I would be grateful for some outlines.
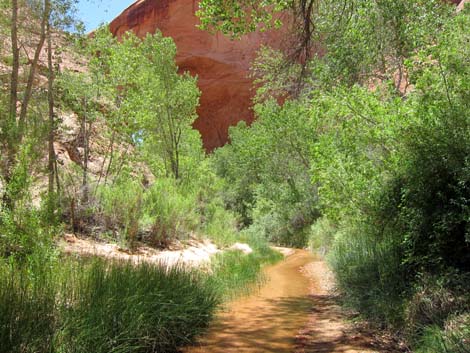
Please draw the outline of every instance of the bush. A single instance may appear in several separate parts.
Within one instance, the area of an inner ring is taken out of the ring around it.
[[[18,260],[25,260],[37,251],[51,247],[54,231],[58,230],[52,225],[44,226],[45,216],[42,210],[37,210],[29,204],[18,206],[13,212],[6,209],[0,211],[0,257],[13,257]]]
[[[208,208],[208,212],[206,212],[206,220],[204,226],[204,233],[219,246],[228,246],[236,242],[237,236],[237,219],[233,213],[223,208],[223,206],[216,203],[211,203]]]
[[[324,256],[330,249],[333,243],[335,235],[338,230],[332,223],[328,218],[324,217],[317,220],[311,227],[309,235],[309,246],[312,251],[319,251]]]
[[[258,232],[263,235],[266,240],[274,244],[299,248],[302,248],[306,246],[308,242],[308,231],[311,220],[306,220],[303,214],[294,208],[285,210],[281,213],[276,209],[264,210],[260,211],[256,208],[254,214],[254,219],[253,224],[248,227],[252,229],[251,233]]]
[[[99,192],[101,212],[104,219],[106,229],[112,230],[115,236],[122,234],[124,238],[128,243],[130,247],[133,247],[139,231],[139,222],[142,216],[142,209],[143,189],[142,185],[138,182],[130,180],[125,180],[109,186],[100,187]]]
[[[200,221],[199,216],[195,210],[196,201],[194,195],[190,194],[184,194],[177,184],[176,180],[163,178],[158,180],[144,193],[143,207],[144,217],[141,223],[144,228],[148,228],[147,237],[143,239],[156,246],[163,247],[167,246],[176,239],[187,237],[189,233],[197,230]]]
[[[444,276],[425,277],[420,279],[416,287],[415,291],[408,304],[406,313],[407,331],[411,333],[412,338],[420,334],[426,326],[434,326],[443,327],[446,320],[455,313],[463,312],[470,306],[470,298],[468,295],[468,284],[464,284],[469,279],[455,273],[449,273]]]
[[[344,299],[347,305],[357,310],[371,320],[380,325],[393,326],[398,326],[402,323],[404,300],[406,296],[406,286],[404,269],[401,264],[402,254],[400,243],[393,238],[379,237],[371,226],[363,225],[354,225],[341,229],[333,243],[332,250],[328,255],[328,260],[336,276],[339,291],[344,295]]]
[[[446,321],[444,328],[444,340],[446,344],[447,353],[453,352],[456,353],[464,353],[470,351],[470,314],[466,313],[467,314],[457,315],[453,316]]]

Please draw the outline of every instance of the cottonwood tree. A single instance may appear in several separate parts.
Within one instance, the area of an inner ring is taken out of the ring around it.
[[[181,176],[181,162],[182,144],[186,142],[192,129],[191,125],[197,117],[196,110],[199,100],[200,92],[196,84],[196,79],[187,74],[179,75],[175,61],[176,47],[172,39],[163,37],[159,33],[153,36],[147,35],[139,46],[141,58],[137,79],[142,83],[133,98],[135,100],[138,117],[142,124],[144,141],[159,147],[167,170],[178,180]]]
[[[26,121],[31,100],[33,93],[33,86],[40,57],[46,37],[46,28],[50,15],[50,1],[46,0],[39,6],[33,6],[39,4],[33,3],[28,7],[17,0],[11,0],[9,8],[9,15],[8,20],[10,39],[11,67],[10,78],[8,83],[9,87],[8,111],[6,116],[2,120],[2,138],[4,154],[4,159],[2,165],[2,171],[4,184],[3,205],[9,209],[13,208],[13,201],[18,188],[12,188],[10,187],[18,160],[18,154],[22,144],[25,135]],[[20,28],[20,10],[31,14],[34,20],[39,19],[39,34],[36,44],[29,47],[24,46],[24,38]],[[27,56],[31,50],[34,56],[29,59],[29,67],[22,65],[20,53],[20,49],[24,49]],[[36,18],[32,15],[39,14]]]
[[[107,95],[108,103],[112,103],[117,110],[111,116],[112,129],[127,137],[127,142],[153,153],[153,159],[161,158],[165,172],[178,180],[181,176],[181,166],[182,154],[195,139],[191,125],[197,117],[196,113],[200,92],[196,84],[196,79],[188,74],[179,75],[175,61],[176,47],[172,39],[163,37],[159,32],[153,35],[148,34],[145,38],[139,39],[133,33],[128,33],[119,41],[113,38],[107,29],[96,32],[91,48],[98,54],[92,62],[94,77],[99,81],[98,85],[103,88],[102,93]]]
[[[407,60],[416,49],[421,48],[435,39],[447,18],[455,11],[455,7],[448,2],[440,0],[423,1],[417,0],[373,0],[369,1],[357,0],[266,0],[262,1],[246,0],[201,0],[198,14],[201,20],[201,28],[213,31],[219,30],[224,33],[235,37],[258,30],[265,30],[281,26],[285,27],[283,33],[291,36],[285,50],[287,62],[302,64],[302,69],[297,71],[299,75],[306,77],[318,74],[316,64],[312,65],[311,61],[318,61],[319,57],[329,57],[322,64],[320,81],[328,77],[328,84],[342,83],[347,82],[351,85],[358,83],[368,83],[372,80],[393,80],[397,94],[407,90]],[[291,66],[284,63],[285,67],[291,71]],[[274,67],[271,72],[278,71]]]
[[[3,154],[2,167],[2,177],[4,186],[3,197],[3,206],[9,209],[14,209],[14,200],[23,187],[19,186],[22,182],[12,182],[17,177],[24,180],[28,175],[15,175],[16,171],[24,170],[24,168],[17,168],[20,161],[21,149],[30,143],[38,145],[30,140],[27,135],[36,134],[35,128],[29,125],[34,115],[41,114],[37,108],[32,109],[32,103],[36,95],[38,104],[42,104],[40,97],[43,87],[37,84],[38,71],[47,40],[48,53],[47,66],[48,70],[47,81],[47,90],[49,97],[49,159],[53,160],[53,105],[52,92],[53,86],[52,39],[51,39],[53,28],[58,28],[62,25],[66,26],[70,25],[72,19],[70,15],[74,1],[64,0],[25,1],[17,0],[12,0],[8,2],[3,2],[2,11],[6,14],[3,25],[7,25],[10,45],[9,51],[11,68],[7,84],[8,88],[8,111],[4,113],[1,122],[1,138]],[[53,164],[49,162],[50,179],[53,179]],[[54,184],[50,183],[49,192]]]

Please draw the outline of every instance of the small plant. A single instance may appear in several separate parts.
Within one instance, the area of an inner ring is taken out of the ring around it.
[[[468,353],[470,350],[470,314],[463,314],[450,317],[445,323],[444,328],[434,325],[426,328],[418,344],[418,348],[414,352],[421,353],[426,353],[430,352],[437,353]]]
[[[106,229],[110,229],[114,232],[116,239],[120,233],[127,242],[129,247],[133,248],[139,232],[139,223],[142,216],[143,188],[140,183],[130,180],[125,180],[111,186],[104,186],[99,191],[101,211],[104,221]]]
[[[146,190],[143,201],[144,223],[150,225],[150,230],[145,240],[154,245],[160,247],[166,247],[176,239],[180,239],[188,236],[188,234],[197,229],[199,225],[199,216],[195,210],[195,199],[189,195],[185,195],[178,187],[175,180],[168,178],[163,178],[156,181],[150,188]]]

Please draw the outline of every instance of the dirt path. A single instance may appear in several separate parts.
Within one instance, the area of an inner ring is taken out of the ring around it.
[[[336,302],[334,295],[332,293],[333,277],[325,262],[316,256],[313,261],[308,264],[301,269],[303,274],[310,279],[310,290],[311,306],[308,324],[304,328],[297,337],[297,341],[295,353],[374,353],[397,352],[386,348],[388,342],[383,342],[379,345],[375,338],[368,332],[364,334],[359,332],[351,325],[346,323],[344,314]]]
[[[366,353],[379,352],[365,348],[370,345],[367,340],[349,336],[339,310],[328,295],[328,272],[323,262],[317,259],[307,251],[297,250],[283,261],[265,270],[267,282],[258,292],[248,297],[230,303],[226,309],[220,313],[207,334],[196,347],[191,347],[184,350],[185,353],[290,353],[294,352],[305,353],[310,352],[320,353],[324,352],[339,353]]]

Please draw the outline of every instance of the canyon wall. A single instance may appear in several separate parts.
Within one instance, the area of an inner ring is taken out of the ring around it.
[[[130,30],[142,37],[149,33],[153,33],[158,29],[166,36],[173,37],[178,49],[176,60],[181,72],[188,71],[192,74],[198,76],[198,84],[202,93],[198,113],[199,117],[194,124],[195,128],[200,131],[206,151],[210,151],[217,147],[224,145],[228,139],[228,128],[242,120],[251,123],[254,118],[251,106],[251,99],[253,95],[252,80],[248,76],[250,66],[258,50],[263,43],[276,48],[282,45],[283,34],[279,31],[259,32],[245,36],[238,40],[232,40],[219,33],[213,35],[197,28],[199,21],[195,14],[198,8],[198,0],[139,0],[126,9],[115,19],[110,24],[111,32],[118,37]],[[467,0],[447,0],[459,5],[458,9],[462,9]]]
[[[158,29],[166,36],[172,37],[176,44],[178,49],[176,61],[181,72],[188,71],[193,75],[197,75],[199,87],[202,93],[198,112],[199,118],[195,121],[194,126],[201,133],[204,145],[208,152],[227,143],[229,126],[235,125],[240,121],[252,122],[254,117],[251,108],[251,99],[253,95],[252,80],[248,76],[250,66],[258,50],[262,44],[268,44],[274,47],[280,46],[282,37],[281,32],[275,31],[247,35],[238,40],[232,40],[219,33],[211,34],[197,28],[198,18],[194,15],[198,7],[198,0],[139,0],[128,8],[110,23],[111,32],[118,37],[130,30],[142,37],[149,33],[153,33]]]

